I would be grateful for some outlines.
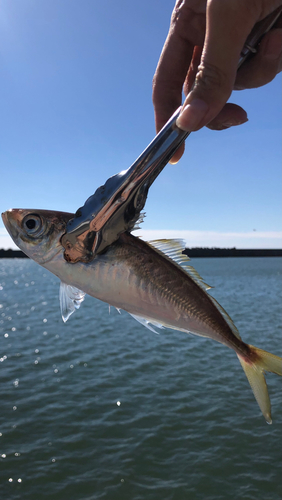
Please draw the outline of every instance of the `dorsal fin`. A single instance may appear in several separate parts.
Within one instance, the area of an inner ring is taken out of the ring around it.
[[[164,254],[173,261],[177,264],[200,286],[205,290],[211,289],[212,287],[206,284],[199,274],[193,267],[188,264],[190,259],[187,255],[182,252],[185,250],[185,244],[184,240],[180,239],[162,239],[149,241],[147,243],[152,246],[158,251]]]

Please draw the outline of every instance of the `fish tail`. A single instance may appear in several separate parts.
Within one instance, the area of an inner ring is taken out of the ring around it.
[[[275,373],[282,376],[282,358],[260,349],[253,346],[249,345],[250,354],[246,357],[237,353],[237,355],[246,375],[258,404],[265,418],[267,423],[272,424],[271,413],[271,406],[267,386],[264,375],[265,371]]]

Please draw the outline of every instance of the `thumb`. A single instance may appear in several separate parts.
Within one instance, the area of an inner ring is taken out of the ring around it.
[[[249,8],[254,2],[248,2],[236,0],[223,1],[209,0],[207,6],[207,24],[205,41],[201,61],[193,88],[186,98],[180,115],[177,121],[177,126],[188,131],[195,131],[206,125],[217,116],[227,101],[232,91],[235,81],[240,53],[247,37],[260,14],[255,8]]]

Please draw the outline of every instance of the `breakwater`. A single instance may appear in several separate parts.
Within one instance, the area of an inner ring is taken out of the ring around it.
[[[186,254],[191,258],[218,257],[282,257],[282,249],[247,249],[225,248],[213,248],[195,247],[193,248],[186,248],[184,252]],[[0,249],[0,258],[28,258],[22,251],[18,250],[14,250],[8,249],[9,250]]]

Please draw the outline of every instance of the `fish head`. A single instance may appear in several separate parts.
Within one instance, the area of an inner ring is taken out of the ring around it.
[[[15,243],[26,255],[37,262],[42,265],[52,259],[58,253],[63,250],[61,243],[61,238],[65,231],[68,221],[75,216],[73,214],[55,211],[26,209],[11,209],[1,214],[5,227]]]

